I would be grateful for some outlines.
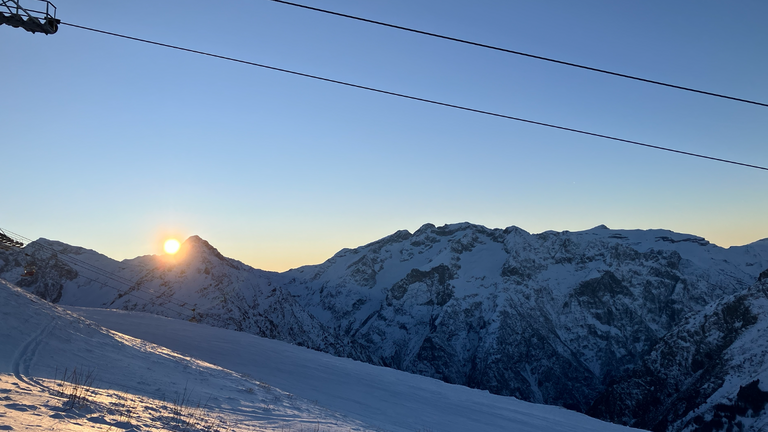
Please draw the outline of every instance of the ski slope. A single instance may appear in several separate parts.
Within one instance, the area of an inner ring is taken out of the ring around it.
[[[169,430],[206,431],[370,431],[374,428],[330,411],[314,402],[299,398],[245,376],[170,351],[161,347],[107,330],[94,323],[37,298],[5,282],[0,281],[0,409],[0,430],[25,430],[80,431],[84,430],[125,431]],[[61,379],[66,368],[69,377],[75,368],[86,374],[92,372],[95,379],[88,385],[72,385]],[[67,401],[79,386],[80,398],[70,405]]]
[[[254,336],[145,314],[72,307],[69,311],[47,303],[6,282],[0,280],[0,430],[184,430],[291,431],[523,431],[628,431],[632,429],[606,423],[561,408],[532,404],[397,371],[377,367]],[[82,402],[69,406],[65,397],[73,386],[60,379],[65,368],[94,372],[95,381],[84,389]]]
[[[242,374],[307,399],[316,401],[322,406],[385,430],[394,431],[506,431],[605,431],[630,429],[606,423],[557,407],[533,404],[420,376],[337,357],[281,342],[242,333],[142,313],[113,310],[69,307],[68,309],[113,330],[157,344]]]

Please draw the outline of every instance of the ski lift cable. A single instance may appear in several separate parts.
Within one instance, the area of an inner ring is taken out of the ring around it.
[[[356,16],[301,4],[283,0],[269,0],[274,2],[323,13],[368,23],[445,40],[521,56],[604,74],[685,91],[759,106],[768,107],[768,103],[745,99],[664,82],[612,71],[576,63],[569,62],[552,58],[491,45],[431,32]]]
[[[91,264],[38,242],[33,242],[32,240],[6,229],[2,231],[18,239],[24,240],[29,245],[33,245],[46,250],[63,260],[68,262],[73,265],[77,266],[101,276],[123,284],[133,289],[147,294],[151,296],[160,297],[156,294],[145,290],[135,285],[137,283]],[[149,300],[140,297],[133,294],[133,291],[124,291],[114,287],[102,281],[96,280],[79,273],[79,276],[108,287],[119,293],[126,295],[130,294],[144,301],[149,302]],[[170,303],[194,313],[194,310],[169,298],[165,299]],[[155,305],[176,313],[178,312],[160,305]]]
[[[59,258],[73,265],[92,272],[103,277],[125,285],[131,290],[139,291],[155,297],[161,297],[157,294],[142,288],[135,283],[122,281],[120,279],[129,280],[108,271],[87,263],[83,261],[44,245],[37,243],[29,243],[46,249]],[[88,277],[78,272],[79,276],[97,283],[99,283],[113,289],[119,293],[132,295],[133,291],[124,291],[112,286],[105,282],[96,280]],[[174,304],[176,306],[192,311],[191,309],[180,303],[170,298],[167,298],[168,303]],[[150,302],[148,300],[135,296],[145,301]]]
[[[768,171],[768,167],[725,159],[641,142],[583,130],[513,116],[429,99],[352,83],[305,73],[258,63],[164,43],[78,25],[70,23],[63,22],[60,24],[85,30],[130,40],[215,58],[239,63],[317,80],[359,89],[445,107],[526,123],[559,130],[605,139],[642,147],[674,153],[728,164]]]
[[[136,283],[121,276],[115,274],[79,259],[73,256],[57,250],[41,243],[35,243],[29,239],[24,238],[23,236],[18,236],[24,239],[27,243],[46,250],[59,256],[73,264],[90,271],[113,280],[116,282],[124,284],[130,287]]]
[[[34,243],[32,240],[13,232],[6,230],[19,240],[21,243],[33,244],[38,247],[44,248],[56,254],[65,256],[68,260],[81,267],[108,278],[115,280],[115,281],[132,287],[136,282],[129,279],[100,268],[92,264],[77,258],[71,255],[67,254],[45,245],[38,243]]]
[[[88,264],[83,261],[39,243],[30,242],[29,244],[48,250],[53,255],[60,259],[73,265],[92,272],[103,277],[125,285],[130,289],[127,291],[114,287],[103,281],[96,280],[85,275],[81,272],[77,275],[93,282],[101,284],[114,290],[119,294],[126,295],[131,295],[146,302],[150,301],[134,294],[135,290],[156,297],[160,296],[154,293],[141,288],[134,283],[127,283],[117,279],[121,277],[101,268]],[[177,302],[172,299],[168,298],[167,302],[176,306],[193,312],[192,310],[184,305]],[[155,305],[176,313],[179,312],[160,305]],[[130,291],[132,288],[134,291]]]
[[[79,274],[80,277],[114,290],[119,294],[123,294],[119,297],[126,296],[131,296],[149,304],[151,303],[152,305],[166,310],[174,313],[179,314],[185,315],[187,313],[181,310],[181,312],[160,304],[153,303],[152,301],[142,297],[138,295],[133,291],[123,291],[104,282],[96,280],[81,274]],[[192,312],[194,317],[194,310],[170,301],[168,302],[178,307],[185,309],[190,312]],[[152,295],[151,293],[142,290],[138,288],[136,290]]]
[[[15,233],[7,231],[19,239],[24,240],[27,244],[31,244],[44,249],[61,257],[66,261],[104,277],[111,279],[116,282],[123,284],[129,287],[132,287],[137,283],[129,279],[100,268],[92,264],[60,251],[43,244],[33,242],[32,240]]]
[[[137,282],[131,281],[131,280],[115,274],[79,259],[73,256],[57,250],[48,246],[30,241],[26,243],[46,249],[51,252],[56,254],[58,256],[63,256],[68,261],[85,269],[123,284],[128,286],[132,286]]]

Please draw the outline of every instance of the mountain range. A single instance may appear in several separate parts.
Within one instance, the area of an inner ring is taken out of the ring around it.
[[[531,234],[519,228],[494,229],[465,223],[437,227],[428,223],[413,233],[403,230],[364,246],[340,251],[324,263],[277,273],[258,270],[225,256],[196,235],[186,240],[177,256],[145,256],[119,262],[89,250],[41,238],[20,251],[0,251],[0,277],[44,299],[64,305],[142,311],[255,334],[370,363],[533,402],[561,406],[613,422],[658,431],[719,430],[757,430],[767,426],[768,346],[765,330],[768,325],[768,238],[740,247],[721,248],[700,237],[663,230],[612,230],[602,225],[586,231]],[[21,277],[25,265],[37,268],[34,277]]]

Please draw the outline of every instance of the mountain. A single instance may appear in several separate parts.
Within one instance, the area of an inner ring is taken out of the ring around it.
[[[159,257],[142,257],[118,263],[92,252],[42,239],[26,247],[40,270],[33,278],[21,280],[19,254],[0,253],[0,277],[11,278],[38,295],[63,304],[145,311],[253,333],[368,362],[533,402],[558,405],[622,423],[645,422],[640,411],[628,418],[608,405],[645,404],[616,385],[641,369],[659,347],[680,327],[722,300],[748,291],[768,265],[768,238],[746,246],[723,249],[700,237],[663,230],[611,230],[603,226],[580,232],[548,232],[532,235],[519,228],[493,229],[466,223],[436,227],[428,223],[415,232],[400,231],[357,249],[344,249],[323,264],[277,273],[259,271],[224,256],[196,236],[184,243],[185,255],[172,260]],[[124,284],[66,263],[72,255],[126,279]],[[682,414],[674,412],[665,424],[668,430],[680,430]],[[69,250],[56,259],[51,250]]]
[[[414,233],[400,232],[360,248],[341,251],[324,264],[285,272],[283,285],[321,322],[360,344],[367,355],[362,360],[536,402],[554,404],[584,412],[612,377],[637,364],[649,350],[687,314],[699,311],[716,300],[747,288],[768,265],[768,241],[728,250],[712,245],[702,238],[665,231],[618,231],[600,227],[579,233],[554,232],[532,235],[515,227],[496,231],[467,223],[440,227],[425,225]]]
[[[90,250],[70,246],[59,242],[41,239],[26,246],[23,252],[0,252],[0,278],[6,279],[46,300],[64,305],[110,308],[157,313],[172,318],[202,322],[210,325],[254,334],[297,344],[321,351],[340,353],[341,342],[318,321],[304,310],[282,287],[272,284],[270,273],[254,269],[238,261],[224,257],[204,239],[194,236],[186,240],[175,257],[145,256],[119,262]],[[21,277],[21,266],[26,263],[38,269],[31,278]]]
[[[228,431],[338,431],[353,432],[435,430],[446,432],[494,431],[615,432],[634,430],[557,408],[532,404],[389,369],[374,366],[243,333],[135,312],[80,308],[65,309],[43,301],[4,281],[0,281],[0,402],[0,430],[97,431],[178,431],[195,432]],[[95,317],[98,322],[142,338],[136,338],[107,329],[82,316]],[[146,341],[157,340],[162,346]]]
[[[700,312],[688,316],[672,331],[666,334],[640,363],[611,382],[589,410],[590,415],[622,424],[659,431],[673,430],[690,431],[755,431],[768,429],[768,414],[765,409],[768,402],[768,312],[768,270],[757,283],[743,292],[720,299]]]

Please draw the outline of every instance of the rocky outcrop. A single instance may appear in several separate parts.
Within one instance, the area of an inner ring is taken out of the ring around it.
[[[613,422],[656,431],[679,430],[739,431],[751,430],[756,420],[768,423],[764,410],[768,394],[759,388],[759,382],[767,377],[768,355],[764,333],[768,327],[768,296],[768,283],[760,282],[744,292],[725,298],[712,304],[700,313],[689,315],[672,331],[663,337],[637,365],[611,381],[586,413]]]

